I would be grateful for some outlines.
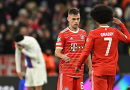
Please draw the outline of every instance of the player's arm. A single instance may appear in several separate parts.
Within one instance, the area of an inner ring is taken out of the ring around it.
[[[113,18],[113,23],[117,25],[121,28],[121,30],[126,36],[130,36],[130,35],[127,29],[123,23],[118,19],[117,18]]]
[[[65,62],[69,62],[70,60],[70,59],[67,55],[69,54],[63,54],[61,53],[62,49],[63,48],[56,48],[55,52],[55,56],[59,58],[64,60]]]
[[[69,59],[68,54],[64,54],[63,55],[62,50],[64,46],[65,39],[63,33],[59,33],[56,44],[55,55],[57,57],[64,60],[65,62],[69,62],[70,61],[70,57]]]
[[[33,48],[33,47],[29,49],[32,49],[32,52],[27,51],[24,47],[25,46],[19,45],[17,45],[17,47],[24,55],[34,59],[38,58],[36,57],[36,53],[37,49],[36,51],[37,48]]]
[[[113,22],[113,23],[117,25],[122,29],[120,30],[124,33],[122,33],[119,31],[117,31],[118,33],[119,40],[125,42],[126,43],[130,43],[130,35],[126,27],[125,26],[119,19],[115,18],[114,17]]]
[[[93,37],[92,37],[92,33],[91,33],[92,31],[89,33],[88,38],[87,38],[86,45],[85,45],[85,49],[83,51],[80,57],[80,63],[78,64],[78,68],[80,68],[83,63],[85,63],[86,59],[89,60],[88,62],[91,63],[91,59],[88,58],[89,55],[93,47]],[[91,69],[91,64],[88,65],[90,66]],[[88,58],[88,59],[87,58]]]
[[[91,58],[91,54],[90,53],[86,61],[86,65],[87,65],[90,71],[92,68]]]
[[[36,51],[33,47],[34,52],[31,52],[31,53],[27,51],[27,50],[23,48],[21,51],[24,55],[29,57],[35,59],[37,58],[36,54],[35,50]]]
[[[16,70],[18,77],[22,80],[23,79],[21,69],[21,53],[19,49],[18,50],[17,46],[16,44],[15,53],[15,60],[16,66]]]
[[[90,53],[86,61],[86,65],[88,66],[89,70],[89,76],[91,80],[92,77],[92,63],[91,59],[91,55]]]

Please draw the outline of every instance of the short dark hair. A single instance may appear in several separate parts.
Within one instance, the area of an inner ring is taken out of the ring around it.
[[[24,38],[25,37],[21,34],[16,34],[14,37],[15,42],[18,42],[23,40]]]
[[[112,8],[103,4],[99,4],[97,5],[91,10],[90,14],[93,19],[97,22],[99,22],[101,24],[105,24],[113,20],[113,12]]]
[[[75,8],[71,8],[70,10],[69,8],[68,15],[70,14],[72,14],[76,15],[80,13],[79,9]]]

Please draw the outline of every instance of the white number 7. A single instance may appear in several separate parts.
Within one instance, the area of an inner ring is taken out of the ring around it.
[[[106,56],[108,56],[111,45],[112,41],[112,38],[111,37],[107,37],[103,39],[105,40],[103,41],[109,41],[108,44],[107,49],[105,55]]]

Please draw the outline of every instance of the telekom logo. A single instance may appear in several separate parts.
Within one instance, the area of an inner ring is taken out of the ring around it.
[[[77,43],[71,43],[71,47],[72,51],[76,51],[77,47]]]

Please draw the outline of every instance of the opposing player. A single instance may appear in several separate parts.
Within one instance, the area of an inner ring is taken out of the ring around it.
[[[35,88],[35,90],[42,90],[42,85],[46,83],[47,83],[47,79],[46,68],[43,56],[42,57],[42,53],[40,47],[38,43],[35,39],[35,38],[28,36],[24,36],[20,34],[18,34],[18,36],[17,34],[15,38],[16,46],[15,58],[16,64],[16,70],[19,78],[22,79],[23,79],[21,71],[21,54],[25,55],[26,60],[27,64],[27,66],[25,78],[25,85],[27,86],[28,90],[33,90],[34,86]]]
[[[95,20],[98,27],[97,29],[91,31],[88,36],[85,49],[83,51],[80,57],[80,62],[76,68],[77,72],[81,67],[81,66],[85,61],[85,60],[88,56],[91,50],[93,49],[92,66],[93,71],[92,80],[92,89],[90,90],[112,90],[113,85],[114,83],[116,71],[117,64],[118,58],[118,42],[121,41],[126,43],[130,43],[130,37],[129,33],[124,25],[119,19],[115,18],[113,18],[113,12],[111,8],[102,4],[95,6],[90,13],[91,17]],[[119,26],[120,26],[121,30],[124,33],[122,33],[118,30],[119,29],[113,28],[107,25],[108,22],[112,22],[111,21]]]
[[[68,15],[67,19],[69,23],[69,26],[65,29],[60,32],[57,40],[56,45],[55,56],[59,57],[60,58],[59,71],[59,77],[57,86],[57,90],[83,90],[83,77],[84,65],[81,66],[81,71],[77,73],[76,74],[75,68],[77,64],[79,61],[79,56],[80,56],[82,51],[84,48],[87,36],[85,30],[83,30],[78,27],[80,22],[80,14],[78,9],[74,8],[73,8],[68,11]],[[87,64],[89,68],[89,71],[91,71],[92,67],[91,63],[91,59],[89,55]],[[91,77],[91,73],[89,73],[90,75]]]

